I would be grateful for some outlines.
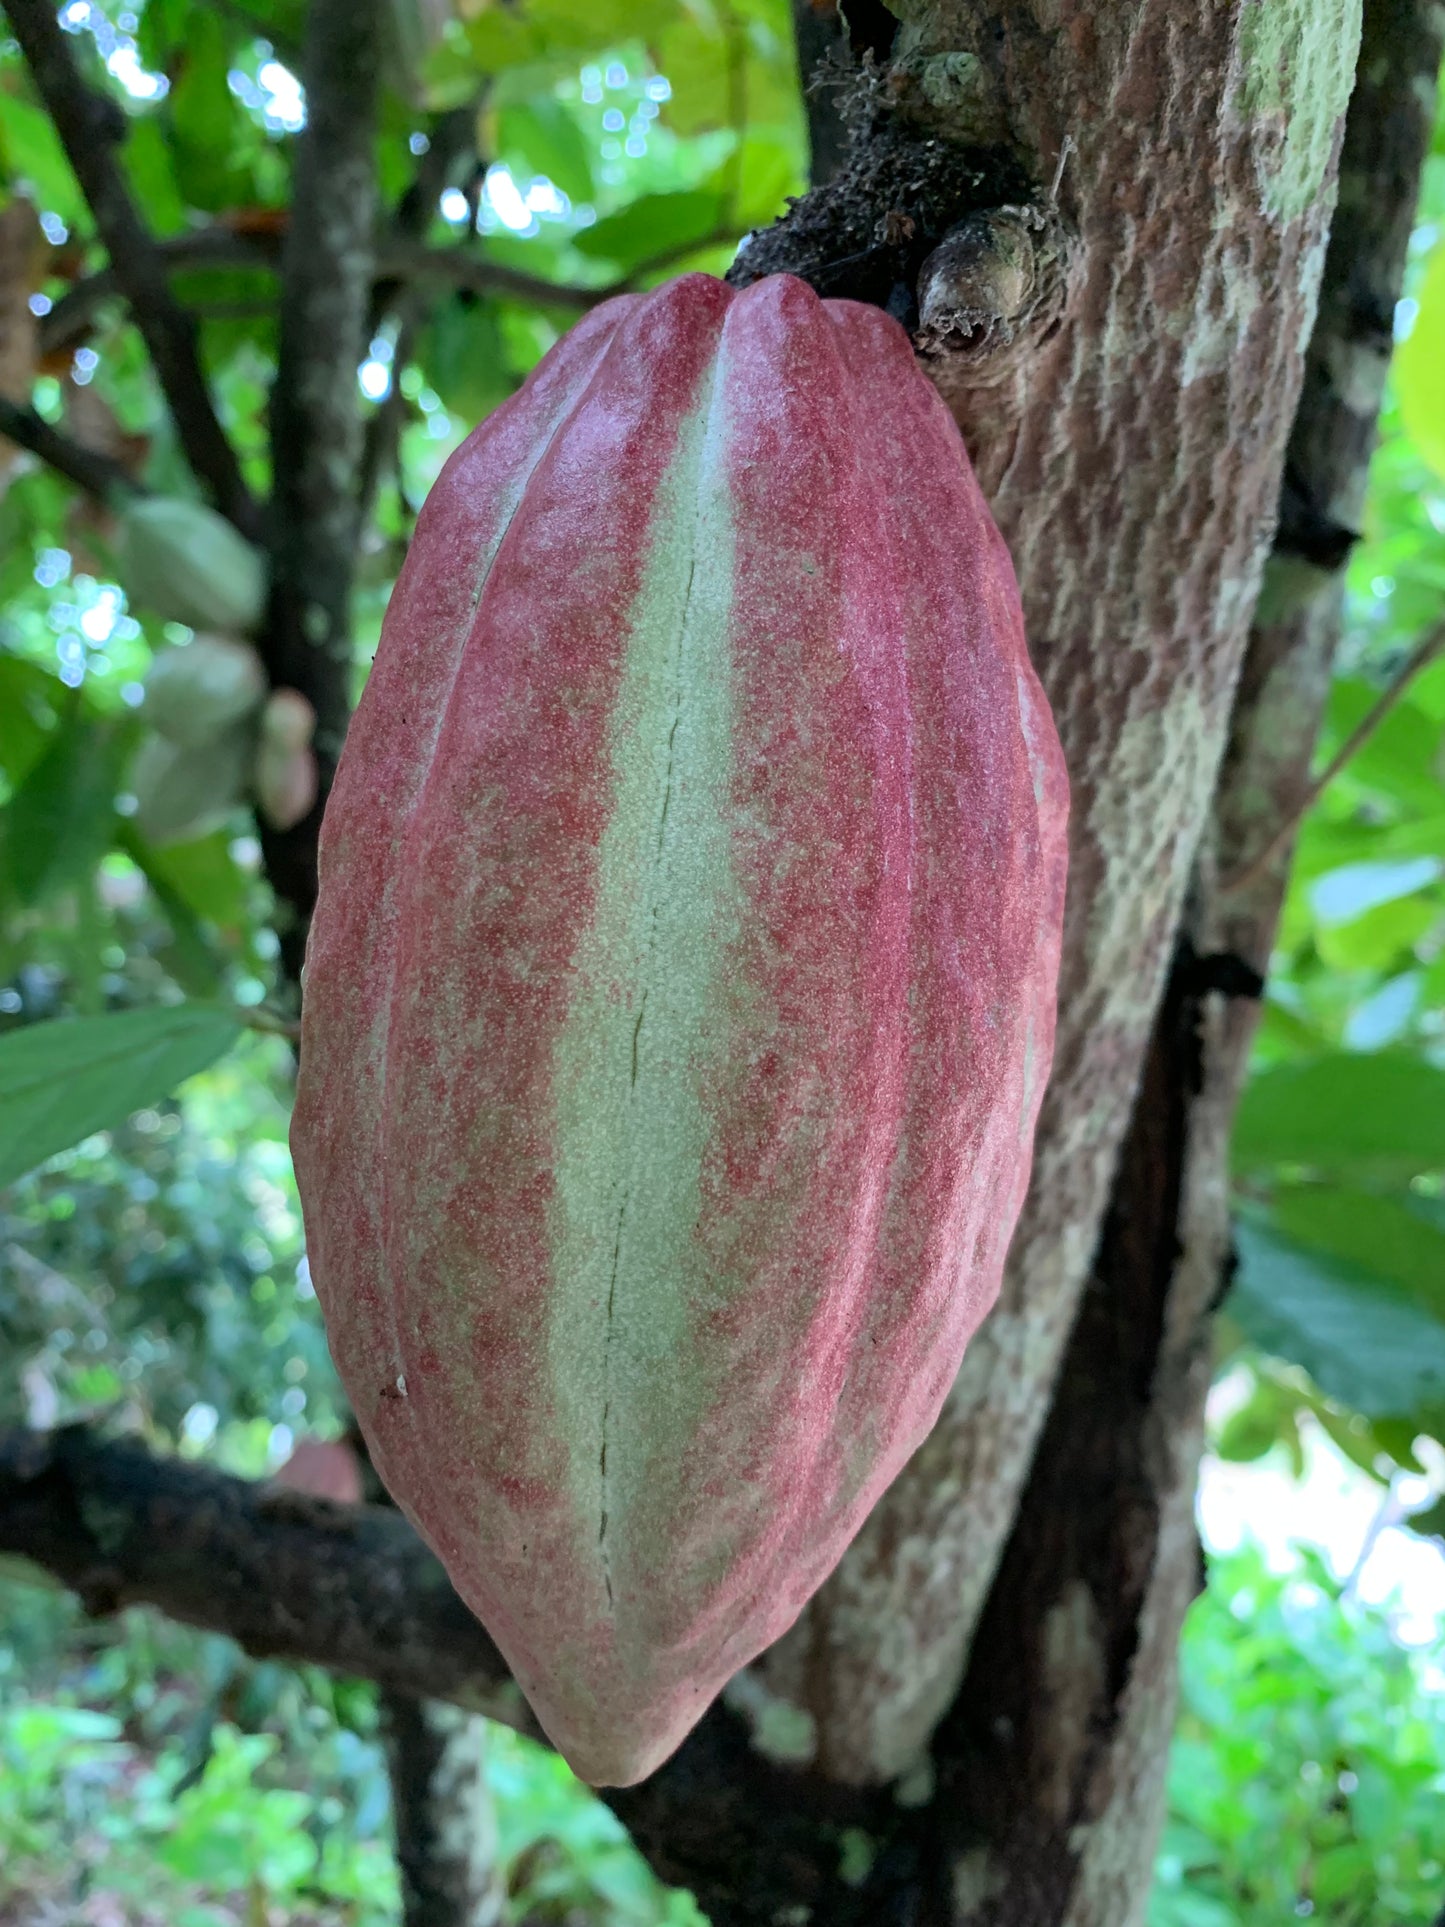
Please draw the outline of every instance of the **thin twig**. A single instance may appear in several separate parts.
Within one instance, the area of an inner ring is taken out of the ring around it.
[[[595,289],[556,283],[478,257],[464,248],[436,248],[405,236],[380,240],[375,263],[376,286],[410,280],[433,281],[483,294],[500,294],[540,304],[585,309],[619,291],[621,284]],[[278,272],[283,238],[241,234],[219,225],[159,241],[156,247],[169,272],[210,267],[249,267]],[[76,282],[40,322],[39,351],[48,357],[83,342],[100,305],[122,291],[115,270],[110,265]]]
[[[377,261],[378,275],[413,281],[435,280],[480,294],[498,294],[541,305],[583,308],[593,307],[621,290],[624,283],[592,288],[557,283],[487,260],[462,248],[435,248],[399,237],[390,237],[379,247]]]
[[[97,499],[111,507],[145,492],[122,465],[60,432],[30,408],[0,396],[0,435],[26,450]]]
[[[243,480],[239,460],[215,413],[199,359],[195,323],[171,293],[164,259],[133,201],[116,153],[128,125],[119,105],[91,89],[81,77],[70,37],[60,28],[53,0],[4,0],[10,24],[77,179],[152,360],[189,464],[220,510],[253,540],[259,531],[259,509]]]
[[[1222,892],[1230,894],[1254,880],[1285,847],[1334,780],[1375,733],[1416,678],[1445,650],[1445,622],[1422,638],[1388,688],[1357,725],[1317,777],[1312,780],[1299,804],[1279,825],[1256,854],[1218,886]]]
[[[362,432],[357,368],[364,352],[368,304],[375,275],[376,153],[381,51],[381,0],[310,0],[303,71],[309,115],[297,145],[293,204],[283,249],[277,372],[271,399],[273,597],[260,645],[272,685],[296,688],[310,701],[318,717],[314,746],[320,780],[317,803],[302,823],[283,833],[261,826],[262,851],[268,878],[292,916],[281,932],[282,967],[291,979],[299,979],[306,924],[316,894],[316,840],[321,811],[349,718],[352,673],[351,602],[358,538],[355,490]]]
[[[154,245],[169,274],[189,268],[222,267],[252,267],[275,272],[279,263],[280,240],[238,233],[225,225],[220,224],[160,240]],[[109,264],[76,281],[40,320],[38,342],[41,356],[52,356],[80,343],[88,332],[97,310],[109,299],[122,292],[115,266]]]
[[[299,1020],[292,1019],[263,1005],[238,1007],[236,1013],[238,1020],[247,1028],[263,1034],[281,1036],[294,1043],[299,1043],[301,1031]]]
[[[396,321],[391,388],[366,422],[357,490],[358,519],[363,535],[369,528],[382,478],[396,464],[406,405],[400,382],[429,304],[422,290],[403,278],[383,276],[379,263],[369,302],[368,331],[373,338],[391,319]],[[436,216],[441,196],[465,163],[474,174],[480,169],[477,128],[484,95],[481,91],[473,99],[432,119],[427,146],[411,181],[395,205],[390,238],[408,242],[423,242]]]

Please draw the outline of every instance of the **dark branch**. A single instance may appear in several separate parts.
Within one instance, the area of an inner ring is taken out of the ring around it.
[[[379,1507],[341,1505],[226,1476],[203,1466],[157,1457],[133,1442],[105,1442],[79,1425],[52,1433],[18,1430],[0,1435],[0,1550],[32,1559],[75,1591],[90,1614],[105,1615],[132,1604],[152,1604],[184,1623],[227,1634],[255,1657],[314,1663],[412,1693],[450,1700],[535,1734],[536,1726],[492,1641],[456,1597],[442,1569],[397,1512]]]
[[[80,74],[69,37],[60,29],[53,0],[5,0],[10,24],[88,204],[98,232],[109,253],[117,284],[126,296],[153,363],[189,464],[220,510],[253,540],[260,524],[257,506],[245,484],[237,457],[216,416],[200,364],[194,320],[171,294],[164,260],[132,199],[115,151],[126,135],[127,123],[120,107],[86,85]]]
[[[377,248],[375,268],[378,287],[412,279],[569,309],[590,307],[620,290],[615,286],[593,289],[556,283],[486,260],[462,248],[432,248],[413,238],[382,239]],[[251,267],[275,271],[279,266],[282,238],[243,234],[219,225],[157,242],[157,250],[171,273],[184,268]],[[101,304],[122,291],[113,267],[105,267],[77,282],[54,306],[40,324],[39,341],[42,354],[52,355],[82,343]]]
[[[146,1603],[187,1624],[227,1635],[254,1657],[313,1664],[374,1682],[388,1693],[449,1702],[542,1737],[492,1640],[455,1595],[440,1565],[396,1510],[378,1505],[344,1505],[233,1477],[73,1426],[51,1433],[22,1429],[0,1434],[0,1553],[24,1556],[69,1586],[94,1617]],[[741,1719],[717,1705],[671,1761],[642,1786],[603,1793],[664,1877],[691,1886],[715,1923],[773,1921],[784,1906],[808,1906],[834,1927],[875,1927],[904,1917],[890,1899],[916,1865],[910,1822],[885,1791],[839,1788],[771,1766],[751,1748]],[[880,1845],[895,1836],[868,1883],[849,1887],[840,1877],[839,1835],[846,1826],[863,1826]]]
[[[398,467],[399,446],[407,409],[399,378],[411,356],[428,301],[424,292],[400,276],[382,276],[379,258],[378,277],[372,288],[368,325],[372,336],[393,319],[396,325],[391,388],[366,423],[357,492],[358,515],[363,531],[369,526],[383,477]],[[396,205],[391,238],[408,244],[423,241],[435,219],[441,195],[463,171],[475,179],[480,171],[477,128],[482,96],[438,116],[433,122],[428,145],[413,178]]]
[[[108,457],[84,446],[50,425],[33,410],[0,396],[0,435],[29,452],[88,493],[111,506],[143,491],[125,468]]]
[[[378,270],[392,277],[418,281],[432,280],[483,295],[498,294],[545,306],[584,308],[594,306],[622,290],[623,283],[594,289],[555,283],[484,259],[461,248],[441,249],[397,237],[388,240],[379,253]]]
[[[308,118],[298,146],[293,208],[283,250],[278,370],[271,400],[273,594],[262,650],[272,683],[296,688],[310,700],[318,716],[315,745],[321,781],[317,804],[303,822],[285,834],[263,829],[262,842],[268,877],[292,919],[280,932],[285,973],[296,982],[316,885],[316,843],[322,808],[349,718],[352,664],[351,601],[358,532],[355,490],[362,434],[358,376],[375,267],[376,151],[380,50],[379,0],[311,0],[303,68]]]

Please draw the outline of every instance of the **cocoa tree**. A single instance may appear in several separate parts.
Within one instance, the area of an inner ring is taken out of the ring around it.
[[[950,1927],[1116,1927],[1143,1919],[1172,1716],[1175,1642],[1200,1569],[1192,1506],[1214,1311],[1231,1273],[1226,1154],[1338,634],[1339,585],[1358,515],[1440,54],[1441,18],[1424,0],[1196,3],[799,3],[797,41],[821,81],[809,97],[815,187],[750,237],[727,272],[736,284],[781,271],[892,312],[955,414],[1020,574],[1032,650],[1058,719],[1075,799],[1059,1042],[1029,1197],[1000,1303],[973,1344],[940,1421],[793,1630],[723,1696],[672,1760],[642,1785],[605,1795],[659,1873],[693,1890],[714,1922],[950,1923]],[[576,313],[601,287],[535,286],[510,265],[427,245],[428,215],[441,189],[476,193],[476,112],[466,101],[437,116],[415,178],[385,212],[374,159],[389,42],[377,0],[309,0],[293,50],[308,106],[286,218],[256,232],[156,238],[139,216],[120,148],[126,128],[46,0],[6,0],[10,28],[84,196],[110,279],[143,339],[187,465],[210,503],[270,558],[271,601],[255,638],[269,681],[312,705],[318,798],[298,822],[261,824],[284,970],[295,984],[314,890],[316,833],[353,693],[355,564],[399,422],[386,404],[364,419],[355,372],[383,318],[415,333],[441,284],[507,287]],[[249,1652],[310,1660],[374,1680],[392,1697],[403,1814],[450,1774],[441,1705],[532,1727],[499,1657],[396,1513],[257,1488],[78,1429],[11,1435],[0,1458],[0,1545],[46,1565],[100,1614],[137,1599],[234,1636]],[[279,268],[279,322],[265,446],[259,453],[222,428],[175,272],[206,249]],[[10,401],[0,429],[106,502],[137,486],[118,459]],[[420,1855],[413,1919],[484,1919],[485,1874],[429,1878]],[[78,283],[71,316],[100,295]]]

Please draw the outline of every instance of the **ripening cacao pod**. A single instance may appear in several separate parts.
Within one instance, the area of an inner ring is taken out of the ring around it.
[[[251,645],[231,636],[198,634],[186,645],[167,647],[155,656],[144,678],[144,716],[157,733],[178,746],[196,749],[220,736],[265,703],[268,682],[259,655]]]
[[[117,575],[129,601],[159,617],[196,628],[243,635],[257,628],[264,611],[267,581],[265,558],[222,516],[199,502],[177,497],[141,497],[127,504],[120,516],[116,540]]]
[[[310,813],[319,792],[319,772],[312,744],[317,719],[314,707],[300,691],[285,686],[270,693],[259,719],[257,752],[252,774],[252,787],[258,813],[277,831],[293,829]]]
[[[692,275],[594,310],[452,458],[421,515],[325,816],[293,1138],[313,1275],[338,1365],[381,1475],[498,1643],[547,1731],[579,1773],[596,1783],[633,1782],[666,1758],[727,1679],[790,1625],[935,1418],[968,1340],[992,1302],[1023,1193],[1053,1038],[1067,787],[1050,713],[1026,655],[1014,574],[952,422],[891,318],[778,276],[741,291]]]

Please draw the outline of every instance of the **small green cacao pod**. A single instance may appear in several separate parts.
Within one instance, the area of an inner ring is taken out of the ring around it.
[[[198,634],[189,644],[167,648],[155,657],[145,677],[145,718],[158,734],[177,746],[193,748],[212,741],[258,708],[266,698],[267,680],[258,655],[249,644],[230,636]]]
[[[267,576],[265,557],[221,516],[201,503],[177,497],[144,497],[127,505],[121,514],[116,549],[119,578],[129,601],[155,615],[199,629],[243,635],[258,627],[265,607]]]
[[[142,835],[151,843],[162,844],[192,840],[219,826],[244,797],[255,747],[255,728],[249,720],[233,725],[221,737],[194,747],[184,747],[157,734],[143,740],[130,771],[129,787],[136,800],[135,822]]]
[[[387,34],[390,76],[397,89],[415,102],[423,103],[427,95],[423,77],[428,57],[440,45],[453,10],[451,0],[390,0],[387,12]]]

